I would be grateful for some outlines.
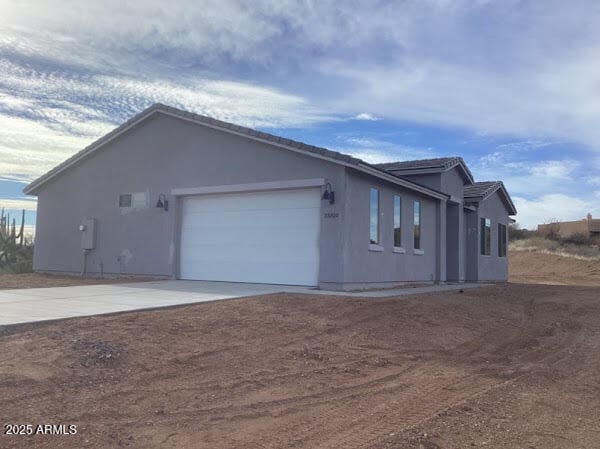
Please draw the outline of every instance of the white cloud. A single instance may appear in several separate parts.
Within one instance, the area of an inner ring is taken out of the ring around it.
[[[40,73],[26,78],[21,78],[20,69],[0,61],[0,69],[5,68],[2,81],[12,91],[25,91],[22,97],[14,97],[3,93],[0,102],[9,105],[11,114],[0,112],[0,179],[8,179],[30,181],[69,157],[112,129],[129,117],[156,101],[251,127],[279,127],[306,126],[317,121],[331,118],[312,107],[300,97],[284,93],[272,88],[245,83],[199,79],[184,85],[162,80],[136,80],[104,75],[92,76],[84,80],[56,76],[49,79]],[[48,102],[48,98],[74,97],[73,101],[64,100]],[[78,104],[79,99],[90,100],[92,105]]]
[[[353,117],[354,121],[355,120],[376,121],[380,119],[368,113],[360,113]]]
[[[37,207],[37,200],[33,199],[12,199],[0,198],[0,209],[11,210],[17,210],[36,211]]]
[[[481,180],[502,180],[511,194],[527,198],[536,197],[550,193],[581,194],[581,181],[578,172],[582,167],[579,162],[571,159],[557,160],[550,160],[535,162],[520,158],[518,154],[495,152],[481,157],[471,165],[471,169],[476,179]]]
[[[332,149],[352,156],[373,164],[398,161],[420,159],[435,157],[438,154],[432,149],[416,148],[397,144],[378,139],[365,137],[344,136],[340,138],[341,142],[332,148]]]
[[[399,159],[393,154],[388,152],[372,149],[362,149],[358,150],[348,150],[344,152],[354,157],[362,160],[368,163],[372,164],[376,164],[396,161]]]
[[[567,160],[555,161],[557,160],[549,160],[533,164],[529,169],[530,174],[535,177],[541,177],[549,181],[554,181],[568,179],[575,169],[580,165],[577,161]]]
[[[0,114],[0,179],[7,179],[23,181],[29,181],[51,168],[77,150],[81,149],[90,142],[90,137],[79,137],[72,134],[54,129],[44,123],[17,117]]]
[[[584,178],[586,183],[593,186],[600,186],[600,176],[591,176]]]
[[[600,44],[600,26],[595,4],[592,0],[566,3],[560,0],[525,4],[516,0],[502,2],[430,1],[389,2],[375,7],[365,2],[309,2],[258,0],[250,8],[240,0],[180,1],[166,8],[161,0],[110,0],[96,3],[52,0],[41,2],[15,2],[3,0],[0,21],[0,49],[32,59],[45,58],[60,65],[83,68],[102,73],[117,73],[127,79],[157,79],[163,84],[165,74],[206,78],[226,77],[237,69],[256,80],[270,80],[264,85],[278,85],[324,109],[352,117],[371,109],[390,118],[463,127],[483,133],[552,137],[600,146]],[[60,76],[60,69],[46,74],[50,83]]]
[[[562,194],[549,194],[530,200],[517,196],[513,196],[513,200],[518,210],[517,221],[521,226],[530,229],[535,229],[538,224],[543,224],[555,220],[564,221],[577,220],[585,218],[588,212],[595,216],[600,216],[600,206],[597,202],[591,201],[586,201],[579,198]]]

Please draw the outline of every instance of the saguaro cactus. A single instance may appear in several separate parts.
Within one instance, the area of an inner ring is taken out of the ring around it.
[[[24,236],[25,214],[25,210],[22,211],[22,215],[20,227],[18,233],[17,230],[16,219],[12,219],[3,207],[0,212],[0,267],[17,262],[19,252],[24,246]]]

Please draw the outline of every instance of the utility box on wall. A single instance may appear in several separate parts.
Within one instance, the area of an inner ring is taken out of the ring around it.
[[[95,249],[96,237],[96,219],[92,218],[85,218],[82,222],[79,228],[81,232],[81,245],[82,249],[87,250],[91,250]]]

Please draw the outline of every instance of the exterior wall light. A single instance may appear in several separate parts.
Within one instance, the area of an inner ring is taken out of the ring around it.
[[[156,206],[158,208],[162,208],[165,210],[163,211],[168,211],[168,200],[166,199],[166,195],[162,193],[160,193],[158,197],[158,200]]]
[[[322,196],[322,200],[329,200],[330,205],[335,203],[335,193],[332,189],[331,185],[328,181],[325,185],[325,190]]]

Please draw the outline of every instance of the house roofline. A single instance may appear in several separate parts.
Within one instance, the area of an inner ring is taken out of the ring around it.
[[[387,181],[440,200],[447,200],[449,195],[420,185],[401,178],[386,171],[351,156],[295,141],[215,119],[157,103],[144,110],[127,121],[35,180],[25,187],[23,192],[28,195],[35,195],[42,186],[71,167],[131,129],[154,114],[160,113],[249,139],[285,149],[355,169]]]
[[[474,178],[467,165],[461,157],[454,157],[449,163],[443,164],[433,164],[428,166],[414,167],[404,167],[396,168],[390,167],[385,171],[396,173],[399,175],[407,176],[415,174],[443,173],[451,170],[459,166],[462,175],[465,180],[471,184],[475,184]],[[379,164],[382,168],[388,164]],[[393,165],[395,163],[389,163],[389,165]]]
[[[509,194],[502,181],[495,181],[491,188],[486,191],[483,195],[471,197],[465,197],[465,203],[478,203],[486,200],[497,191],[500,190],[501,194],[504,199],[505,203],[508,207],[509,215],[517,215],[517,210]]]

